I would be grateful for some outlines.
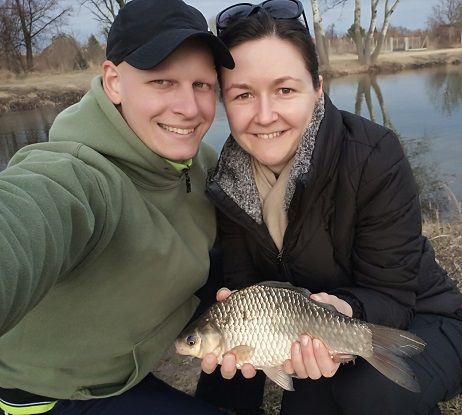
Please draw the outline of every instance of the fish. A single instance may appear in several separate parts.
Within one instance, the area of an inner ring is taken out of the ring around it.
[[[292,377],[283,370],[283,362],[290,358],[291,347],[301,334],[307,334],[322,341],[329,351],[335,362],[345,363],[353,360],[358,356],[364,359],[386,377],[397,384],[413,392],[420,392],[419,384],[412,370],[404,359],[424,350],[426,343],[413,333],[398,329],[369,323],[355,318],[351,318],[337,311],[333,306],[310,299],[310,290],[286,283],[275,281],[266,281],[232,292],[225,300],[214,303],[211,307],[182,331],[175,341],[176,352],[181,355],[203,358],[207,353],[214,353],[221,364],[224,353],[233,353],[236,357],[236,365],[238,369],[245,363],[250,363],[257,369],[262,370],[266,376],[285,390],[294,391]]]

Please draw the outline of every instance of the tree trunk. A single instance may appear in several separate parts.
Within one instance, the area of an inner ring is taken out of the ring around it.
[[[313,22],[316,42],[316,46],[319,59],[319,64],[325,67],[329,67],[329,56],[327,43],[325,37],[324,31],[322,25],[322,19],[319,8],[318,0],[311,0],[312,9],[313,17]]]
[[[384,20],[382,30],[379,37],[376,47],[371,56],[371,63],[374,64],[377,60],[380,54],[384,41],[386,37],[389,26],[389,21],[390,17],[394,11],[400,0],[396,0],[392,7],[389,10],[388,5],[388,0],[386,0],[385,5]]]
[[[355,0],[354,19],[354,40],[356,47],[357,51],[358,59],[361,64],[365,64],[364,55],[364,41],[361,32],[361,26],[360,22],[361,16],[361,0]]]
[[[33,61],[32,44],[32,40],[31,33],[28,26],[26,19],[26,14],[23,6],[20,0],[15,0],[16,11],[18,18],[19,16],[21,31],[23,36],[24,46],[26,50],[26,70],[29,71],[33,69]]]
[[[374,35],[376,28],[377,14],[377,10],[378,0],[371,0],[371,18],[368,31],[366,37],[365,43],[364,58],[364,63],[369,66],[371,63],[371,55],[374,48]]]

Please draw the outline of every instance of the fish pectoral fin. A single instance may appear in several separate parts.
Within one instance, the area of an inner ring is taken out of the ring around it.
[[[262,369],[266,376],[278,385],[284,389],[290,391],[294,391],[293,382],[291,376],[284,372],[282,366],[277,366],[273,367],[266,367]]]
[[[332,360],[336,363],[346,363],[355,360],[357,356],[349,354],[347,354],[337,353],[332,356]]]
[[[235,355],[236,359],[236,364],[240,366],[245,363],[249,362],[252,356],[254,351],[254,347],[245,345],[238,345],[228,351],[229,353],[233,353]]]

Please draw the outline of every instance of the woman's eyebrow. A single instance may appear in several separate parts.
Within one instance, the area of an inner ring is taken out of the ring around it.
[[[251,88],[248,84],[244,83],[234,83],[229,86],[229,87],[225,89],[225,93],[226,92],[234,88],[239,89],[249,89]]]

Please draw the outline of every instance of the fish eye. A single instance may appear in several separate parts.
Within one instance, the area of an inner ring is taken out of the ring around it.
[[[196,344],[196,340],[195,336],[191,335],[186,338],[186,342],[188,346],[194,346]]]

